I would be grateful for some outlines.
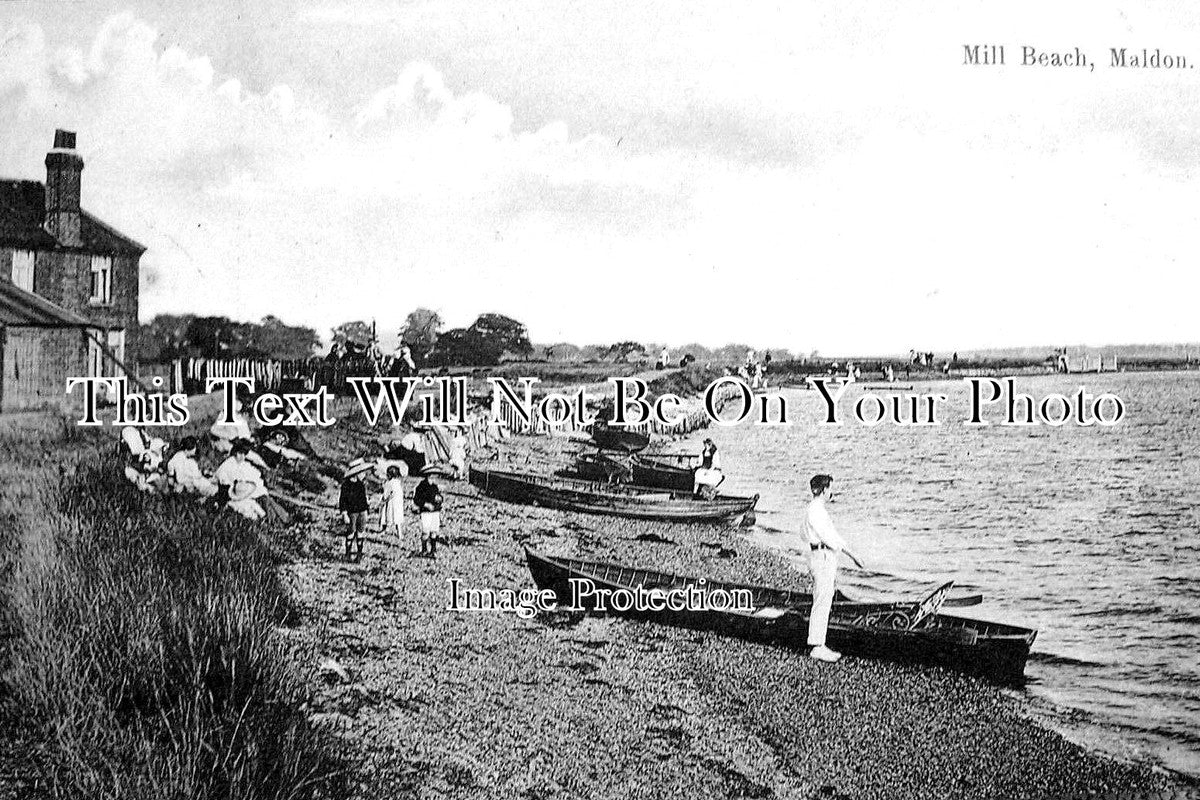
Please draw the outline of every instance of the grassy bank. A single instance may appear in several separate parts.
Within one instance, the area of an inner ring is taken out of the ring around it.
[[[21,744],[20,756],[4,767],[16,776],[17,793],[80,798],[302,798],[340,795],[339,767],[322,735],[310,728],[303,712],[305,680],[290,666],[297,661],[275,632],[292,614],[275,568],[290,544],[261,538],[264,532],[234,515],[214,512],[188,500],[142,496],[123,478],[109,438],[51,426],[41,431],[0,432],[4,553],[2,606],[6,629],[2,705],[10,744]]]

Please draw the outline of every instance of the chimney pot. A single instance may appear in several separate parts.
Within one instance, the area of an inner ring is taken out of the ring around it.
[[[68,131],[61,129],[56,129],[54,139],[54,149],[74,149],[76,145],[76,133],[72,131]]]

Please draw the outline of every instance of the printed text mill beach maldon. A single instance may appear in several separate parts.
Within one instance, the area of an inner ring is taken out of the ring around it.
[[[1009,66],[1081,69],[1094,73],[1097,64],[1108,68],[1169,70],[1192,69],[1192,61],[1186,55],[1175,52],[1164,52],[1160,48],[1116,47],[1106,48],[1102,56],[1098,58],[1076,46],[1066,49],[1045,49],[1029,45],[1014,47],[998,44],[963,44],[962,49],[962,64],[966,66],[989,67],[1005,67]]]

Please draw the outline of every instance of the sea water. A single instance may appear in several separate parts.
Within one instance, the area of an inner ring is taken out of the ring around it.
[[[962,614],[1038,628],[1024,690],[1067,736],[1110,754],[1200,776],[1200,372],[1060,375],[1018,378],[1016,389],[1039,398],[1051,393],[1112,392],[1125,403],[1125,417],[1114,427],[973,427],[962,425],[969,387],[959,379],[913,385],[912,393],[944,393],[946,413],[936,426],[861,425],[821,426],[826,406],[815,391],[785,390],[791,426],[710,427],[728,476],[722,492],[760,495],[757,526],[745,534],[757,544],[783,552],[807,573],[806,554],[794,550],[813,473],[831,473],[835,479],[831,516],[869,569],[860,572],[843,559],[839,583],[862,598],[914,597],[951,578],[964,590],[983,592],[985,603]],[[860,397],[869,387],[851,386],[842,403]]]

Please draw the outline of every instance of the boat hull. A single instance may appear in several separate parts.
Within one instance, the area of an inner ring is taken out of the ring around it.
[[[686,494],[629,485],[612,485],[559,477],[550,478],[529,474],[472,468],[469,475],[471,483],[490,496],[507,501],[535,505],[562,510],[648,520],[693,522],[700,521],[716,521],[740,517],[754,510],[758,499],[757,495],[751,498],[726,496],[705,500]]]
[[[694,490],[694,470],[669,464],[640,456],[635,456],[631,462],[633,482],[640,485],[670,489],[674,491],[689,492]]]
[[[1037,634],[1031,629],[938,613],[914,630],[906,629],[912,603],[867,603],[849,600],[839,592],[835,596],[827,634],[828,646],[851,655],[942,667],[978,676],[1003,685],[1022,685],[1030,648]],[[596,611],[595,603],[585,596],[578,596],[571,579],[585,579],[605,589],[678,588],[703,583],[706,591],[742,589],[750,590],[756,609],[768,608],[784,612],[768,616],[737,612],[705,610],[611,611],[619,615],[690,628],[710,630],[721,634],[795,648],[807,648],[807,628],[812,596],[804,593],[700,579],[604,563],[551,557],[526,549],[526,560],[537,587],[552,590],[562,605],[569,606],[578,599],[580,608]]]

